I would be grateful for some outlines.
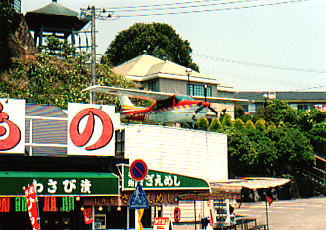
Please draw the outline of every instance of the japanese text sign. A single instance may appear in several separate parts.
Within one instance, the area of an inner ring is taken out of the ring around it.
[[[78,172],[11,172],[1,173],[0,171],[0,184],[5,185],[0,187],[0,196],[14,195],[19,196],[24,195],[21,188],[32,181],[35,185],[38,196],[70,196],[74,195],[83,196],[106,195],[118,195],[118,180],[117,176],[111,173],[100,173]]]
[[[153,230],[169,230],[170,223],[170,219],[167,217],[155,217],[154,221]]]
[[[68,155],[89,155],[114,156],[115,152],[115,132],[114,130],[120,126],[120,117],[115,112],[115,107],[107,105],[95,105],[72,103],[68,103],[68,126],[69,124],[68,132],[69,136],[68,141]]]
[[[33,184],[24,189],[25,195],[26,195],[28,212],[33,230],[40,230],[40,227],[38,219],[38,208],[37,203],[36,190],[34,184]]]
[[[92,209],[93,208],[87,207],[89,208],[85,208],[83,211],[84,220],[85,224],[90,224],[94,222],[93,214]]]
[[[0,153],[6,153],[4,154],[13,153],[25,153],[25,100],[7,99],[0,99]]]
[[[208,183],[204,180],[197,178],[190,177],[158,171],[152,170],[148,170],[148,174],[141,182],[142,187],[145,189],[158,189],[162,190],[167,189],[165,190],[176,189],[205,189],[205,190],[209,189]],[[136,181],[133,179],[129,169],[126,165],[123,171],[124,176],[123,179],[123,190],[130,190],[136,188]]]

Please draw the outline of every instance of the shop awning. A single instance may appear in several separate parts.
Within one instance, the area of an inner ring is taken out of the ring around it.
[[[188,176],[153,170],[148,170],[148,174],[142,182],[142,188],[145,190],[153,190],[157,191],[164,190],[192,190],[209,191],[210,188],[208,183],[205,180]],[[133,191],[136,186],[135,180],[133,180],[129,172],[129,166],[122,166],[123,171],[122,173],[123,177],[122,190],[125,191]]]
[[[291,181],[290,179],[280,178],[256,177],[244,177],[242,178],[234,179],[230,179],[226,181],[210,183],[210,187],[211,191],[208,193],[186,193],[179,196],[179,199],[184,200],[207,200],[228,199],[241,199],[241,192],[242,188],[255,189],[267,188],[271,188],[283,185]]]
[[[111,173],[76,172],[44,172],[2,171],[0,174],[0,196],[24,196],[23,187],[35,183],[37,187],[37,192],[38,196],[114,196],[118,195],[118,178],[115,174]]]
[[[229,181],[220,182],[210,183],[211,188],[214,189],[232,187],[238,187],[243,188],[241,187],[252,189],[270,188],[280,186],[290,182],[290,179],[283,178],[279,178],[259,177],[242,177],[242,178],[227,180]]]

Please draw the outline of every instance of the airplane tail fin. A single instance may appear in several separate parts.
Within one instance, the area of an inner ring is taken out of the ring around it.
[[[119,95],[120,105],[121,103],[121,109],[123,113],[130,112],[134,110],[140,109],[143,107],[137,107],[132,103],[127,95]]]

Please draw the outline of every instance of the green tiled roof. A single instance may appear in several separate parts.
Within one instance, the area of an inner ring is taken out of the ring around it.
[[[78,16],[78,13],[74,11],[69,9],[62,5],[56,2],[51,2],[51,3],[42,8],[32,11],[27,12],[30,13],[45,14],[56,15],[67,16],[71,16],[75,17]]]

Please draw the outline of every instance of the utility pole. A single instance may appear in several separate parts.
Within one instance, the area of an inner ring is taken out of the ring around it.
[[[96,24],[96,19],[105,20],[111,20],[115,18],[118,18],[112,16],[114,12],[113,11],[109,11],[104,8],[95,8],[95,6],[90,7],[89,5],[87,8],[81,8],[81,17],[85,17],[87,20],[91,19],[91,73],[92,77],[90,85],[96,85],[96,36],[95,38],[96,31],[95,22]],[[95,105],[96,101],[96,94],[91,92],[90,95],[90,103]]]
[[[96,85],[96,41],[95,32],[96,34],[95,27],[95,6],[92,6],[91,11],[91,47],[92,59],[91,66],[92,80],[91,85]],[[91,92],[90,95],[90,102],[91,104],[96,103],[96,94],[93,92]]]

